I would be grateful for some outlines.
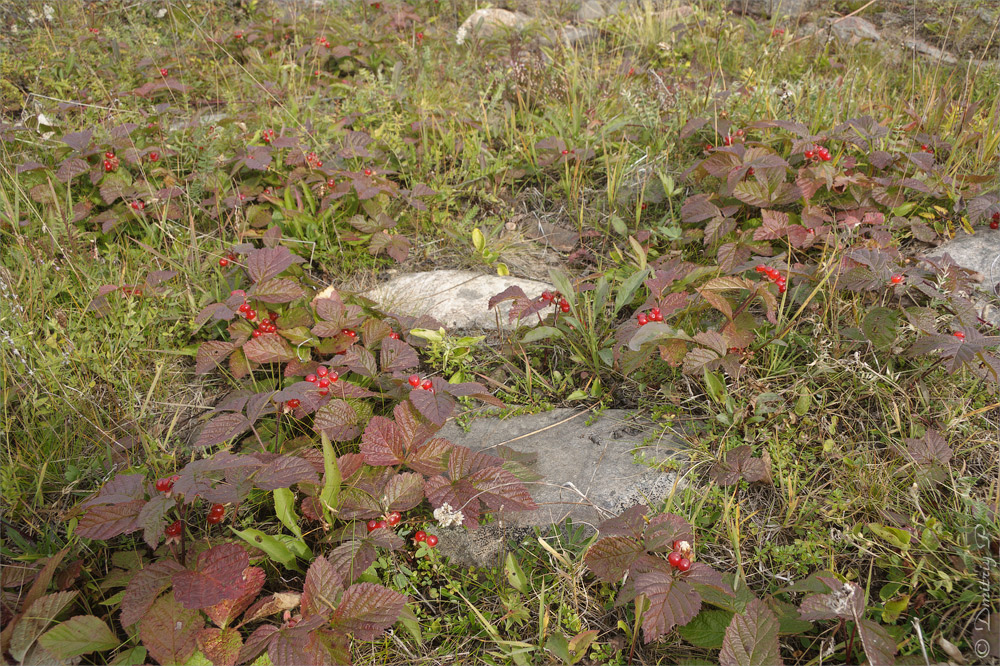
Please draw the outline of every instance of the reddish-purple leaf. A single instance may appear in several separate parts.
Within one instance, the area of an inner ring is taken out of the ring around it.
[[[292,253],[284,245],[273,248],[264,248],[252,251],[247,259],[247,273],[253,282],[258,283],[277,276],[282,272],[294,264],[304,262],[302,258]]]
[[[697,194],[686,199],[682,205],[680,213],[682,222],[691,224],[714,218],[723,217],[719,208],[709,200],[709,195],[705,194]]]
[[[306,617],[310,615],[320,615],[328,618],[334,610],[337,599],[344,588],[343,580],[329,560],[322,556],[318,556],[312,563],[307,572],[301,599],[302,616]]]
[[[404,341],[390,338],[384,338],[381,343],[380,356],[380,365],[383,372],[388,373],[394,373],[419,366],[419,360],[414,349]]]
[[[650,606],[643,616],[643,628],[644,640],[647,644],[665,634],[678,625],[686,624],[697,615],[702,603],[700,595],[681,577],[659,570],[636,574],[635,585],[636,592],[646,597],[650,601]]]
[[[140,529],[138,517],[146,501],[140,499],[114,504],[106,504],[91,506],[88,510],[80,519],[75,531],[76,535],[88,539],[105,540]]]
[[[174,573],[185,570],[176,560],[161,559],[135,573],[126,588],[121,604],[120,624],[124,627],[128,627],[141,619],[159,595],[171,585],[171,579]]]
[[[642,536],[647,524],[646,519],[650,512],[650,508],[642,503],[632,506],[617,516],[607,519],[597,527],[602,537],[621,536],[630,537],[637,540]]]
[[[62,141],[74,150],[78,152],[82,152],[86,149],[90,142],[93,132],[92,130],[84,130],[86,131],[75,132],[67,134],[61,137]]]
[[[192,656],[197,646],[196,641],[198,632],[204,628],[204,622],[200,613],[194,610],[185,609],[170,595],[164,595],[157,600],[142,618],[139,627],[139,634],[143,645],[151,656],[160,664],[183,664]]]
[[[228,626],[245,610],[255,601],[266,580],[266,576],[263,568],[250,566],[244,571],[242,593],[238,598],[224,600],[212,606],[202,609],[218,627],[224,628]]]
[[[402,434],[392,420],[385,417],[375,416],[369,422],[362,436],[361,453],[368,465],[389,466],[402,463],[405,456],[405,444]]]
[[[204,425],[193,445],[198,449],[223,443],[241,434],[250,428],[251,423],[243,414],[230,412],[215,416]]]
[[[512,474],[501,467],[489,467],[472,473],[465,478],[473,487],[476,491],[475,497],[494,511],[505,510],[531,510],[538,509],[537,505],[528,492],[524,484]]]
[[[236,347],[233,343],[225,341],[219,341],[214,340],[203,342],[200,346],[197,353],[195,370],[196,374],[205,374],[224,361],[226,358]]]
[[[238,599],[243,595],[245,583],[244,572],[249,564],[249,554],[243,546],[233,543],[224,543],[201,553],[198,558],[197,567],[194,571],[184,570],[173,575],[174,596],[185,608],[200,609],[215,605],[226,599]]]
[[[354,581],[370,567],[377,557],[377,553],[371,539],[366,538],[348,541],[338,546],[327,556],[342,581],[346,583]]]
[[[248,360],[254,363],[274,363],[286,362],[295,358],[295,353],[282,337],[275,335],[264,335],[246,342],[242,348]]]
[[[249,663],[255,660],[262,652],[268,648],[275,636],[279,630],[277,626],[266,624],[257,627],[246,640],[241,648],[237,662],[240,663]]]
[[[872,620],[858,617],[855,622],[869,666],[893,666],[897,649],[896,640],[885,627]]]
[[[257,283],[247,293],[257,300],[268,303],[287,303],[303,297],[304,293],[303,289],[296,281],[285,278],[273,278]]]
[[[862,617],[864,610],[864,590],[854,583],[842,583],[830,574],[815,575],[816,580],[824,584],[830,589],[830,593],[813,594],[804,599],[800,606],[800,618],[807,621],[837,619],[853,620],[857,617]]]
[[[947,465],[953,455],[950,447],[947,442],[936,430],[928,429],[923,437],[918,439],[912,438],[906,438],[907,454],[919,465],[928,465],[935,464]]]
[[[345,591],[332,620],[333,625],[339,630],[345,633],[352,633],[358,640],[373,640],[386,629],[396,622],[406,603],[407,597],[393,590],[370,583],[361,583],[352,586]]]
[[[332,400],[315,411],[313,426],[316,431],[326,434],[331,440],[341,442],[350,441],[356,438],[360,431],[358,423],[358,414],[350,404],[343,400]]]
[[[297,483],[318,483],[318,476],[310,463],[301,457],[293,456],[282,456],[265,464],[255,473],[253,478],[255,486],[266,491],[271,491],[281,488],[287,488]]]
[[[585,556],[585,562],[598,578],[610,583],[619,583],[625,574],[645,551],[642,545],[634,539],[623,536],[611,536],[599,540],[589,548]]]
[[[414,389],[410,391],[409,399],[420,414],[436,425],[443,426],[455,409],[456,403],[449,393],[437,390],[435,386],[435,390]]]
[[[56,173],[56,177],[62,182],[67,183],[74,179],[75,177],[87,172],[90,168],[89,164],[84,160],[76,157],[71,157],[62,161]]]
[[[721,666],[780,666],[784,663],[781,658],[778,639],[779,623],[777,616],[760,599],[752,599],[747,605],[743,613],[734,616],[726,631],[719,659]]]
[[[138,515],[138,522],[144,531],[143,538],[151,549],[155,549],[163,536],[166,514],[176,505],[176,501],[173,497],[168,498],[165,494],[157,493],[151,497],[149,501],[145,503]]]
[[[402,512],[412,509],[421,503],[424,497],[423,492],[424,486],[422,474],[408,472],[392,475],[383,490],[384,501],[388,509]]]

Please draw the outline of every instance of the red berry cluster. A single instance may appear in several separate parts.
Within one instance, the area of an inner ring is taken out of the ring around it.
[[[265,143],[269,144],[276,138],[276,134],[274,130],[269,128],[264,130],[262,134],[262,139]]]
[[[399,333],[391,330],[388,336],[391,339],[398,340],[402,339]]]
[[[233,38],[235,40],[242,40],[244,36],[244,34],[242,31],[238,31],[234,33]]]
[[[425,531],[421,530],[416,532],[413,538],[415,543],[424,542],[431,548],[435,548],[439,541],[437,535],[427,535]]]
[[[428,378],[423,380],[421,380],[419,376],[414,374],[408,377],[408,383],[415,389],[430,390],[428,391],[434,392],[432,380]]]
[[[325,36],[321,36],[316,38],[315,43],[326,48],[330,48],[331,46],[329,40]]]
[[[926,144],[922,144],[921,147],[921,151],[927,153],[933,154],[934,150]]]
[[[169,73],[168,69],[166,68],[160,68],[159,71],[161,77],[167,77]]]
[[[336,181],[332,178],[328,178],[326,182],[326,186],[330,189],[334,189],[336,185]]]
[[[157,162],[159,158],[159,154],[157,152],[153,151],[149,153],[147,157],[150,162]]]
[[[119,160],[112,150],[104,153],[103,167],[105,172],[113,172],[119,167]]]
[[[315,152],[310,151],[306,153],[305,157],[306,161],[311,168],[319,168],[323,166],[323,162],[320,160]]]
[[[369,177],[373,175],[374,171],[369,168],[367,168],[363,170],[364,175]]]
[[[890,278],[890,282],[897,285],[902,283],[906,279],[902,274],[896,273],[898,274],[893,274]]]
[[[371,6],[372,8],[377,10],[381,8],[381,3],[379,2],[375,2],[371,4]]]
[[[643,313],[641,312],[637,314],[637,319],[639,326],[643,326],[648,323],[657,322],[662,322],[663,320],[662,314],[659,308],[654,307],[650,309],[649,313]]]
[[[254,321],[257,317],[257,311],[252,309],[246,299],[245,291],[241,290],[235,290],[231,292],[231,296],[240,296],[244,299],[243,302],[238,309],[238,313],[243,316],[249,321]],[[272,324],[277,318],[277,313],[272,313],[268,318]],[[232,257],[235,261],[235,256]]]
[[[90,33],[96,35],[100,33],[99,29],[95,28],[90,28],[88,29]]]
[[[396,511],[392,511],[382,519],[374,519],[367,521],[366,525],[368,532],[372,532],[377,529],[381,529],[389,527],[394,527],[400,523],[402,517],[400,512]]]
[[[416,38],[418,42],[422,42],[423,38],[424,40],[424,35],[422,32],[418,32],[417,34],[416,32]]]
[[[271,312],[267,317],[261,317],[261,320],[258,325],[257,329],[253,330],[252,335],[253,338],[258,338],[262,335],[277,332],[277,328],[275,323],[279,314]],[[250,313],[244,313],[248,315]]]
[[[673,542],[673,550],[668,556],[668,562],[672,567],[677,569],[683,573],[688,571],[691,567],[692,563],[689,557],[691,553],[690,545],[685,541],[678,540]]]
[[[1000,229],[1000,212],[994,212],[989,225],[990,229],[995,230]]]
[[[286,401],[285,405],[289,411],[299,408],[301,402],[297,399],[291,399]]]
[[[214,504],[211,508],[207,517],[208,524],[212,525],[220,523],[224,517],[225,513],[225,506],[221,504]]]
[[[226,267],[232,262],[236,261],[237,258],[234,252],[228,252],[227,255],[219,260],[219,267]]]
[[[808,160],[817,159],[821,161],[830,161],[832,158],[827,148],[819,145],[816,145],[811,149],[804,151],[803,155],[807,161]]]
[[[131,208],[137,211],[141,211],[144,210],[145,206],[144,202],[141,200],[135,200],[129,204]]]
[[[756,272],[764,274],[773,282],[778,286],[779,293],[784,293],[786,290],[786,279],[777,269],[762,264],[755,268]]]
[[[558,291],[553,293],[546,290],[542,292],[540,298],[544,301],[548,302],[557,307],[564,313],[568,313],[571,309],[568,301]]]
[[[168,537],[172,538],[176,538],[180,536],[183,530],[182,522],[179,519],[165,529],[165,533]]]
[[[164,492],[162,493],[170,492],[175,482],[180,478],[179,475],[173,475],[171,476],[158,479],[155,483],[155,487],[158,492]]]
[[[339,374],[335,371],[330,371],[326,366],[319,366],[315,373],[310,374],[305,377],[305,381],[315,384],[319,389],[319,395],[324,396],[329,393],[329,387],[332,383],[336,383],[339,379]]]
[[[772,37],[778,37],[776,36],[784,35],[786,31],[782,28],[773,28],[771,34]]]
[[[965,333],[961,331],[954,331],[953,336],[957,339],[961,341],[964,341],[966,337]]]

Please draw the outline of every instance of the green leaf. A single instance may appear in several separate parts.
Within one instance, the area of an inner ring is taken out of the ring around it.
[[[332,518],[331,513],[338,505],[339,492],[342,479],[337,461],[336,453],[329,439],[325,434],[321,434],[321,438],[324,460],[324,486],[320,495],[320,502],[327,522],[332,524]]]
[[[529,343],[551,338],[559,338],[563,337],[563,333],[557,328],[550,326],[538,326],[528,331],[521,340],[522,343]]]
[[[897,548],[904,551],[908,550],[910,545],[911,534],[904,530],[883,525],[876,523],[868,523],[867,527],[873,533]]]
[[[621,287],[616,294],[614,310],[614,314],[617,314],[622,308],[633,300],[636,292],[643,283],[650,269],[646,268],[635,272],[625,280]]]
[[[301,539],[302,535],[299,525],[299,516],[297,515],[294,507],[295,497],[294,493],[288,488],[280,488],[273,491],[275,509],[276,515],[285,527]]]
[[[508,552],[506,557],[505,570],[507,579],[511,586],[523,594],[527,594],[529,590],[527,578],[523,570],[517,561],[512,552]]]
[[[707,392],[710,398],[717,403],[721,404],[725,402],[726,392],[726,386],[724,381],[718,373],[711,372],[706,368],[704,371],[704,376]]]
[[[707,609],[702,611],[686,625],[679,628],[678,632],[682,638],[695,646],[710,649],[718,649],[722,647],[726,629],[729,625],[734,614],[724,610],[711,610]]]
[[[564,272],[553,268],[550,272],[550,278],[553,284],[556,288],[571,305],[575,305],[576,294],[571,282]]]
[[[252,528],[241,531],[231,527],[234,533],[250,545],[263,551],[273,560],[283,565],[285,568],[301,572],[294,553],[289,548],[274,537]]]
[[[811,396],[807,390],[803,389],[794,407],[794,413],[799,416],[805,416],[808,412],[811,405]]]
[[[476,228],[472,232],[472,238],[473,244],[477,252],[482,253],[485,247],[485,238],[483,234],[480,229]]]
[[[907,608],[909,603],[910,595],[904,595],[898,599],[885,602],[882,614],[882,618],[884,622],[889,623],[895,622]]]
[[[616,215],[613,215],[610,220],[612,228],[617,233],[623,236],[627,235],[628,229],[627,225],[622,218]]]
[[[867,313],[862,323],[861,329],[868,341],[878,348],[883,349],[888,347],[896,340],[899,314],[896,310],[883,307],[874,307]]]
[[[104,621],[94,615],[83,615],[74,617],[56,626],[41,636],[39,643],[46,649],[62,659],[66,659],[94,652],[110,650],[115,648],[121,643]]]
[[[778,638],[779,623],[776,617],[762,600],[755,599],[748,603],[745,612],[735,616],[726,631],[723,646],[719,658],[721,666],[776,666],[782,664]]]
[[[114,660],[110,662],[111,666],[139,666],[147,663],[147,652],[146,648],[139,646],[121,652],[116,656]]]

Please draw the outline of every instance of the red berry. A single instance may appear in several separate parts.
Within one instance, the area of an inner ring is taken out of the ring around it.
[[[286,402],[286,405],[291,409],[297,409],[300,405],[300,401],[297,399],[291,399]]]
[[[169,73],[167,68],[161,68],[160,67],[159,72],[162,77],[167,77]]]
[[[246,313],[246,318],[251,321],[252,321],[257,317],[257,313],[255,310],[251,309]]]
[[[547,290],[542,292],[541,296],[542,300],[549,302],[552,302],[553,298],[554,298],[552,293]]]
[[[426,538],[426,542],[429,548],[434,548],[438,544],[439,540],[437,536],[433,535],[428,535]]]
[[[165,529],[166,535],[170,537],[175,537],[181,534],[183,529],[181,521],[177,520]]]
[[[254,339],[259,338],[263,331],[259,329],[255,329],[257,330],[253,330],[251,334]]]
[[[329,387],[330,383],[330,379],[324,377],[320,379],[319,379],[317,383],[318,387],[322,388],[326,388]]]
[[[412,375],[407,379],[410,385],[415,388],[419,386],[421,382],[419,375]]]
[[[672,550],[677,551],[679,551],[682,541],[683,540],[674,540],[672,544]]]
[[[386,521],[389,526],[396,526],[401,520],[401,513],[397,511],[393,511],[387,516]]]
[[[376,523],[376,529],[380,529],[385,528],[388,526],[387,521],[383,520],[378,520]]]
[[[648,318],[646,314],[640,313],[637,317],[637,319],[639,326],[643,326],[647,324],[648,322]]]
[[[675,551],[669,554],[667,559],[671,566],[676,568],[681,560],[682,556],[679,552]]]
[[[568,155],[569,153],[569,151],[565,149],[564,148],[561,152],[562,155]]]
[[[365,176],[371,176],[373,173],[374,172],[370,169],[366,168],[363,172]]]
[[[305,377],[305,381],[312,383],[315,383],[317,380],[317,375],[315,374],[310,374]]]
[[[328,376],[329,382],[333,383],[337,382],[339,378],[339,373],[335,372],[331,372]]]
[[[321,390],[320,389],[319,394],[321,396],[325,396],[329,393],[329,389],[327,388],[325,388]]]
[[[676,568],[682,572],[686,572],[690,569],[692,565],[691,561],[686,558],[682,557],[679,561]]]
[[[896,273],[891,276],[890,280],[892,284],[901,284],[904,280],[904,275]]]
[[[394,331],[390,332],[388,338],[396,340],[400,340],[400,334]]]
[[[162,492],[167,492],[171,490],[174,483],[174,479],[165,477],[157,480],[155,486],[157,491]]]
[[[424,34],[422,32],[418,32],[416,35],[416,38],[418,41],[423,39],[424,38]]]
[[[221,514],[216,514],[210,513],[206,518],[207,523],[212,525],[217,524],[221,522],[224,516]]]
[[[419,542],[426,541],[427,537],[426,533],[422,530],[416,532],[414,536],[414,541]]]
[[[993,213],[990,224],[990,229],[997,230],[1000,226],[1000,213]]]
[[[239,308],[239,312],[245,315],[249,312],[251,308],[250,307],[245,301]]]
[[[922,144],[920,149],[926,152],[929,150],[929,149],[927,144]]]
[[[570,304],[566,299],[562,299],[559,304],[560,310],[564,313],[570,312]]]
[[[426,379],[421,382],[420,387],[421,389],[425,390],[429,390],[433,388],[433,384],[431,379]]]
[[[104,155],[106,159],[110,160],[114,158],[115,154],[111,151],[107,151]]]
[[[230,261],[226,258],[221,258],[219,261],[219,265],[220,267],[224,267],[228,266],[229,262]]]
[[[814,155],[814,151],[810,150],[806,150],[803,154],[804,156],[807,160],[812,159]]]
[[[767,268],[765,265],[761,264],[762,265],[758,265],[755,267],[755,271],[759,273],[763,273],[766,272]]]
[[[966,337],[965,333],[961,331],[957,331],[953,333],[953,336],[958,339],[964,341]]]
[[[357,334],[356,332],[350,329],[342,329],[342,334],[346,335],[351,338],[356,338]]]
[[[378,528],[378,521],[372,519],[368,521],[367,521],[366,525],[368,532],[371,532]]]
[[[149,161],[153,162],[157,162],[159,158],[159,157],[158,153],[154,151],[149,153],[148,156]]]
[[[731,146],[733,142],[733,141],[732,137],[727,135],[728,136],[725,136],[723,140],[723,144],[726,146]]]
[[[745,131],[742,129],[738,129],[735,134],[736,134],[737,137],[742,137],[745,135]]]
[[[329,371],[325,366],[319,366],[316,371],[316,375],[320,377],[326,377]]]
[[[225,505],[216,503],[210,509],[210,513],[219,514],[224,514],[225,510]]]

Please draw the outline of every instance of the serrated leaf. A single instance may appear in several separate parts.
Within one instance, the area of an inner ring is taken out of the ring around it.
[[[62,659],[66,659],[98,651],[110,650],[118,647],[121,642],[114,634],[103,620],[92,615],[82,615],[73,617],[51,629],[39,638],[39,644],[47,650]]]
[[[10,635],[10,642],[9,651],[17,662],[21,662],[24,658],[28,651],[38,638],[67,606],[77,597],[77,591],[63,591],[39,597],[30,603],[24,613],[13,626],[13,630]]]
[[[679,628],[678,633],[686,641],[698,647],[709,649],[718,649],[723,647],[726,630],[735,614],[724,610],[707,609],[701,611],[687,624]]]
[[[436,425],[443,426],[453,412],[456,405],[455,399],[449,394],[436,388],[435,390],[413,389],[409,395],[410,401],[419,412],[423,416]]]
[[[876,622],[868,619],[858,619],[856,625],[869,666],[892,666],[895,662],[896,644],[894,639],[887,629]]]
[[[143,645],[154,659],[161,664],[183,664],[196,650],[196,634],[205,627],[201,615],[197,611],[185,609],[173,599],[173,595],[164,595],[158,599],[140,621],[139,634]]]
[[[231,628],[222,629],[216,628],[207,628],[199,632],[196,638],[197,646],[215,666],[234,666],[238,661],[243,644],[242,638],[238,630]]]
[[[164,521],[167,514],[176,504],[176,500],[172,497],[168,498],[163,494],[156,494],[144,505],[138,515],[138,522],[144,531],[144,540],[150,548],[155,549],[163,535]]]
[[[396,622],[406,603],[407,597],[393,590],[370,583],[362,583],[352,586],[346,590],[331,620],[333,625],[342,632],[351,633],[359,640],[373,640],[383,631]]]
[[[223,362],[236,347],[233,343],[224,341],[207,341],[200,344],[196,357],[195,374],[205,374]]]
[[[252,282],[259,283],[277,276],[282,272],[294,264],[304,262],[302,258],[295,255],[287,248],[283,246],[272,248],[264,248],[253,251],[248,255],[246,271]]]
[[[305,293],[302,287],[294,280],[286,278],[272,278],[257,284],[247,293],[256,300],[268,303],[287,303],[303,297]]]
[[[682,205],[680,213],[681,215],[681,221],[687,224],[691,224],[714,218],[719,218],[723,217],[719,208],[709,200],[709,195],[705,194],[697,194],[686,199]]]
[[[919,465],[929,465],[934,464],[947,465],[953,454],[952,450],[945,439],[935,429],[928,429],[923,438],[906,438],[907,454]]]
[[[251,566],[246,569],[243,574],[243,583],[240,597],[224,600],[203,610],[218,627],[224,628],[231,624],[235,619],[255,601],[266,580],[265,571],[259,567]]]
[[[418,473],[407,472],[393,475],[386,484],[383,490],[385,503],[388,509],[403,512],[415,508],[423,499],[423,475]]]
[[[650,606],[644,614],[642,623],[644,639],[646,644],[662,636],[676,626],[686,624],[697,615],[702,603],[701,596],[686,582],[680,577],[658,570],[636,574],[635,587],[637,593],[643,595],[649,600]]]
[[[281,336],[274,335],[263,335],[245,343],[242,349],[248,360],[254,363],[277,363],[290,361],[295,358],[295,353]]]
[[[184,570],[183,566],[174,560],[166,559],[161,559],[138,571],[129,582],[122,600],[119,621],[123,627],[128,627],[141,619],[160,594],[170,586],[173,574]]]
[[[415,351],[410,345],[403,341],[390,338],[386,338],[381,341],[380,358],[380,365],[383,372],[388,373],[393,373],[417,367],[420,363]]]
[[[598,578],[610,583],[620,582],[624,575],[645,551],[644,547],[634,539],[622,536],[610,536],[599,540],[589,548],[585,556],[585,563]]]
[[[243,414],[230,412],[221,414],[212,418],[202,428],[193,446],[197,448],[202,448],[223,443],[241,434],[250,428],[251,423]]]
[[[104,504],[90,507],[86,513],[81,517],[75,531],[75,535],[88,539],[107,540],[117,536],[139,530],[138,515],[147,501],[138,499],[115,504]]]
[[[254,485],[263,490],[269,491],[281,488],[286,488],[298,483],[305,483],[316,484],[319,480],[315,470],[307,460],[297,456],[281,456],[264,464],[255,472],[253,477]]]
[[[301,605],[303,618],[312,615],[320,615],[324,617],[329,617],[336,607],[337,598],[344,589],[344,581],[330,562],[324,556],[319,556],[311,564],[307,572],[301,598]]]
[[[753,599],[748,603],[744,612],[735,616],[726,631],[720,658],[720,666],[779,666],[784,663],[781,658],[778,639],[779,621],[772,611],[760,599]]]
[[[249,556],[245,548],[235,543],[223,543],[199,554],[196,569],[192,571],[186,570],[175,573],[172,578],[175,599],[186,608],[195,610],[212,606],[228,599],[238,599],[244,592],[244,572],[249,565]]]

